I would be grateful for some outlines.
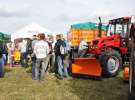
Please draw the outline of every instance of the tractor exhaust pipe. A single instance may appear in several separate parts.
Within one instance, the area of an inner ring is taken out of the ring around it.
[[[98,37],[102,37],[101,36],[102,32],[101,34],[102,30],[102,26],[101,17],[99,15],[99,19],[98,30]]]

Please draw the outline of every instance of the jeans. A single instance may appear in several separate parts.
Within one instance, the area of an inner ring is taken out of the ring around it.
[[[47,58],[43,58],[39,59],[36,59],[35,73],[35,79],[43,80],[44,79],[44,75],[47,67],[47,63],[48,63],[46,59]]]
[[[63,68],[64,74],[66,76],[70,75],[68,74],[69,62],[69,55],[67,55],[63,60],[64,70]]]
[[[2,59],[3,57],[4,63],[5,65],[6,61],[6,54],[3,54]]]
[[[46,58],[46,63],[45,67],[46,65],[50,72],[51,68],[50,62],[51,54],[48,54]]]
[[[52,73],[56,72],[56,69],[55,69],[57,65],[56,66],[55,58],[55,54],[53,53],[51,54],[50,55],[50,64],[49,62],[50,66],[50,70],[49,68],[50,72],[54,72]]]
[[[7,63],[8,58],[8,54],[3,54],[4,61],[4,65],[8,64]]]
[[[32,79],[35,79],[35,70],[36,64],[36,60],[33,60],[32,63]]]
[[[4,58],[2,56],[0,59],[0,78],[4,77]]]
[[[55,58],[54,62],[54,66],[53,67],[55,74],[58,74],[58,65],[57,60],[57,56],[55,54],[55,57],[54,60]]]
[[[64,76],[68,76],[68,71],[67,67],[64,66],[63,70],[64,72],[63,76],[64,74]]]
[[[57,60],[58,68],[58,74],[61,76],[65,75],[63,76],[68,76],[68,74],[67,67],[64,66],[62,57],[61,56],[57,56]]]
[[[22,67],[26,67],[26,55],[27,57],[26,53],[21,53],[21,63]]]

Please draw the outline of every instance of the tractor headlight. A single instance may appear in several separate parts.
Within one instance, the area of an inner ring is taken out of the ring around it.
[[[122,47],[126,47],[127,41],[126,43],[126,39],[121,39],[121,45]]]

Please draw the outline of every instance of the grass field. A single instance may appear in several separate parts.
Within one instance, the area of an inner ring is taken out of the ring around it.
[[[28,73],[25,68],[14,68],[10,71],[7,71],[5,75],[5,78],[0,79],[0,100],[127,100],[128,84],[123,82],[122,78],[120,75],[116,77],[110,78],[104,78],[101,80],[90,80],[75,78],[70,77],[66,79],[62,80],[58,80],[53,74],[49,73],[46,74],[46,76],[45,80],[40,82],[36,80],[32,80],[31,77],[31,73]]]

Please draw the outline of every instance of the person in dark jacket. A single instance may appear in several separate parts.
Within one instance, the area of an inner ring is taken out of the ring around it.
[[[4,49],[2,44],[0,42],[0,78],[3,78],[4,76],[4,65],[6,58],[6,56],[5,56],[3,51]]]
[[[63,40],[62,41],[62,37],[60,33],[59,35],[56,35],[56,38],[57,42],[56,42],[54,47],[55,59],[55,73],[57,78],[62,79],[63,79],[63,74],[64,76],[63,67],[64,69],[63,64],[64,55],[61,54],[61,52],[60,47],[63,46],[63,48],[65,44]]]
[[[5,58],[4,63],[4,65],[6,65],[8,60],[8,50],[7,46],[5,42],[3,42],[1,46],[2,46],[2,48],[3,54]]]

